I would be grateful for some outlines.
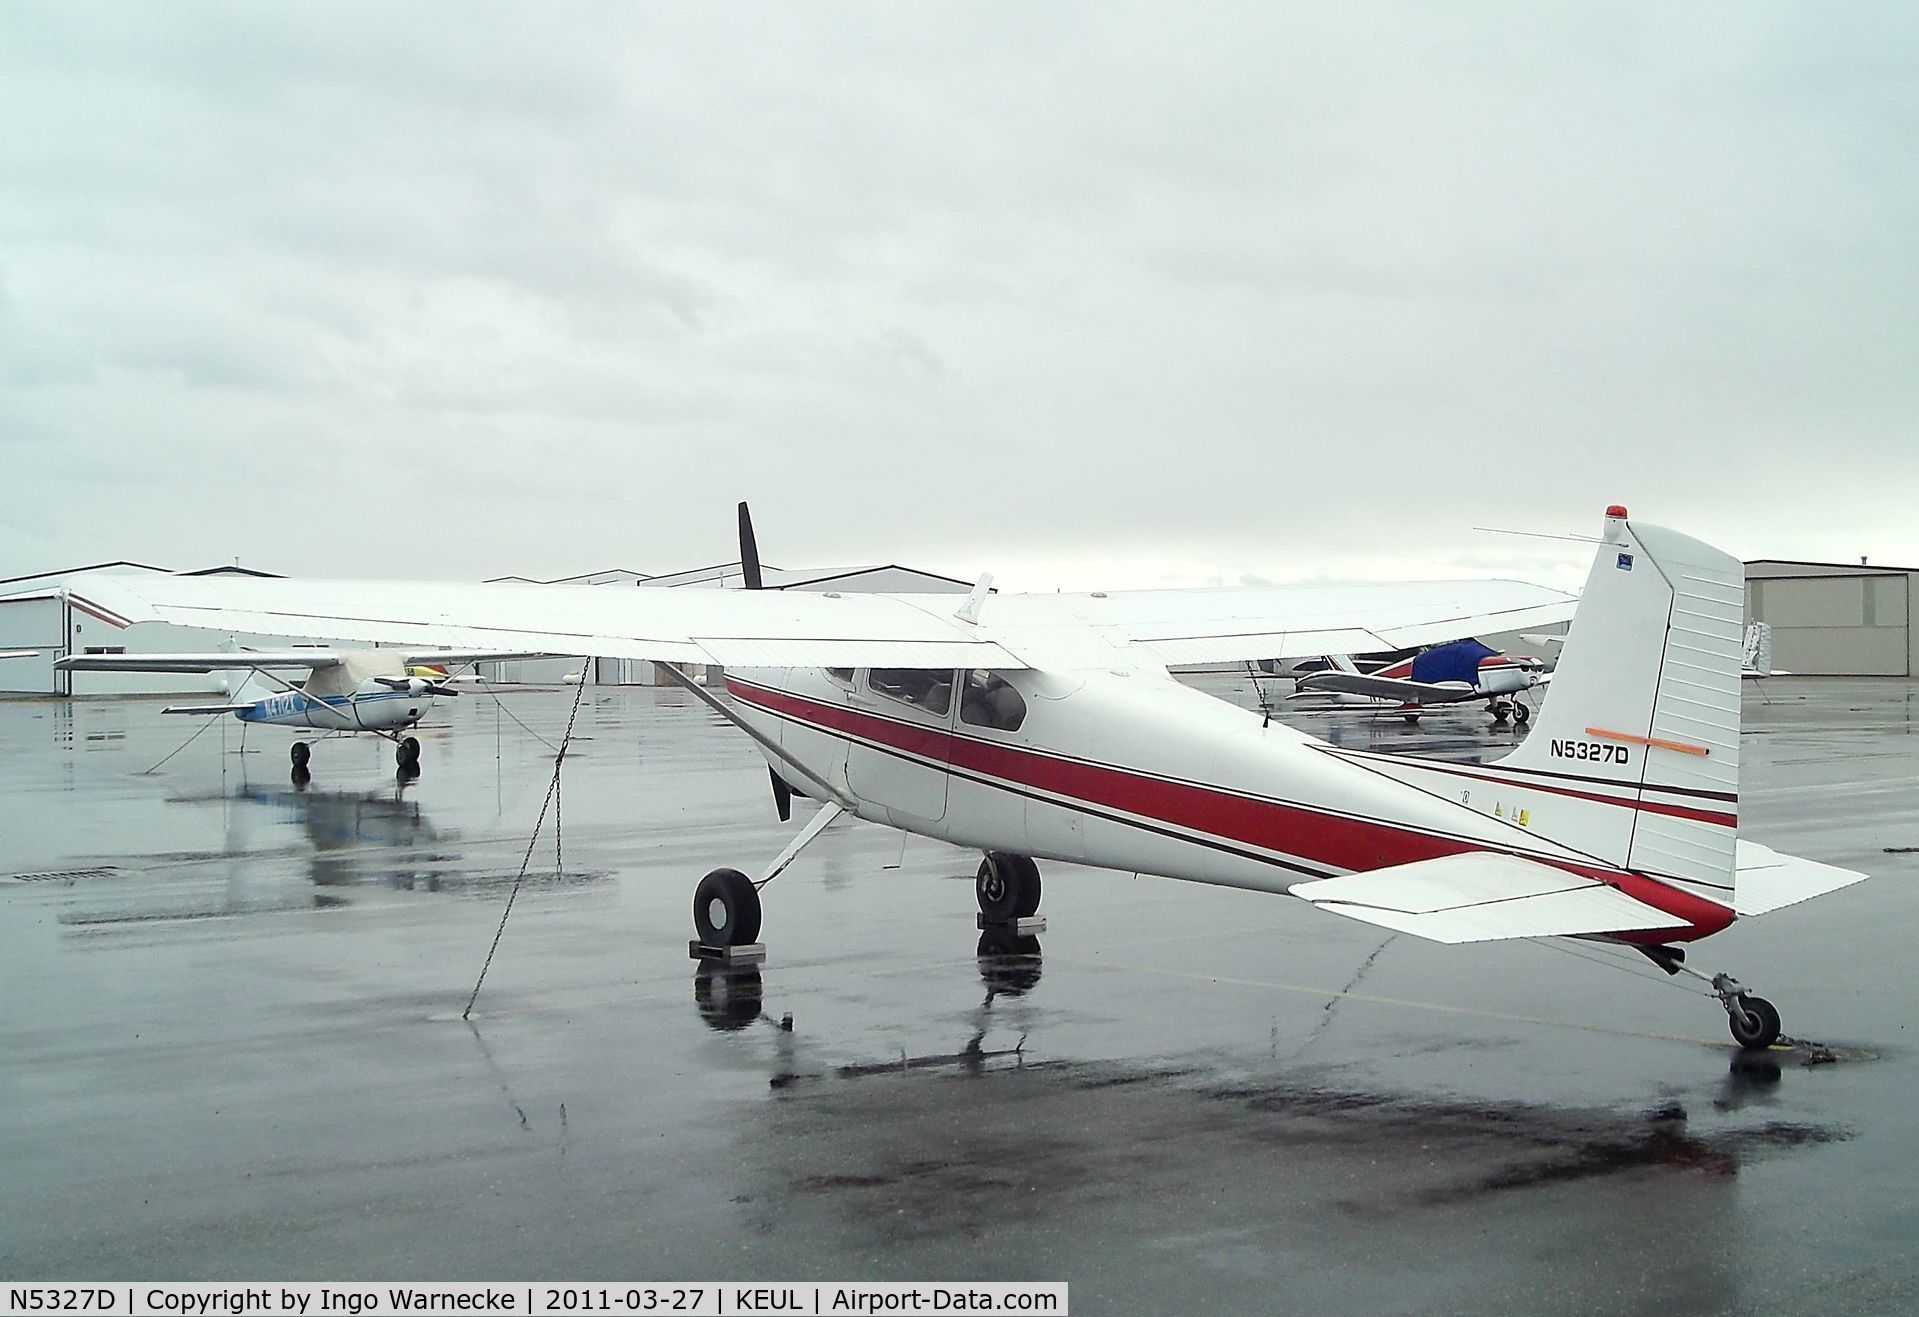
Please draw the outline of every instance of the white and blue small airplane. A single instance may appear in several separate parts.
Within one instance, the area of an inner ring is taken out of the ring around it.
[[[400,770],[417,774],[421,745],[410,731],[428,714],[436,698],[459,695],[447,682],[447,666],[524,656],[494,653],[412,652],[399,649],[347,651],[313,648],[269,652],[242,650],[200,653],[79,654],[55,661],[55,668],[68,671],[196,673],[223,672],[228,699],[223,703],[166,706],[162,714],[212,715],[231,714],[243,723],[309,729],[334,735],[370,734],[392,740]],[[297,739],[290,750],[295,777],[305,774],[311,755],[311,743]],[[306,671],[306,679],[297,683],[273,674],[282,671]]]

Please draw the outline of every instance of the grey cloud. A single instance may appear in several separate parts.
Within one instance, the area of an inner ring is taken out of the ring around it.
[[[1919,28],[1902,7],[1523,10],[1505,6],[913,7],[344,6],[327,12],[193,3],[159,9],[11,5],[0,18],[0,332],[0,456],[30,502],[72,496],[88,477],[44,454],[87,446],[100,515],[44,534],[0,525],[0,557],[248,558],[284,570],[555,574],[614,560],[661,568],[726,555],[731,502],[755,497],[774,560],[916,559],[949,571],[1055,576],[1107,566],[1151,581],[1495,565],[1464,530],[1473,523],[1584,530],[1614,497],[1757,554],[1834,547],[1919,559],[1898,488],[1919,476],[1913,443],[1919,92],[1910,74]],[[319,507],[290,541],[273,495],[230,496],[189,528],[164,512],[208,470],[237,490],[323,489],[344,462],[403,463],[391,503]],[[467,547],[395,564],[399,521],[412,542]]]

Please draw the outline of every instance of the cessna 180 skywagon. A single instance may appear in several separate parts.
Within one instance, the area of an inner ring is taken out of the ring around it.
[[[436,698],[460,694],[445,683],[445,669],[428,666],[503,657],[495,654],[461,654],[390,649],[353,652],[306,648],[275,652],[241,650],[203,653],[75,655],[55,661],[56,669],[75,671],[194,673],[223,672],[228,699],[221,703],[164,707],[162,714],[232,715],[240,722],[318,731],[334,735],[376,735],[392,741],[400,770],[418,774],[421,743],[409,733],[429,713]],[[307,773],[311,754],[310,742],[296,739],[289,754],[295,775]],[[299,684],[272,674],[287,671],[308,673]]]
[[[1470,637],[1431,647],[1404,659],[1363,673],[1348,655],[1329,655],[1330,669],[1298,677],[1294,699],[1330,699],[1338,703],[1394,710],[1414,722],[1425,707],[1485,700],[1495,723],[1504,723],[1509,716],[1521,725],[1529,720],[1530,708],[1514,697],[1547,681],[1546,664],[1535,658],[1500,653]]]
[[[1171,680],[1165,665],[1394,649],[1566,620],[1571,598],[1520,582],[1474,581],[1046,595],[992,594],[986,577],[955,611],[953,597],[163,577],[87,585],[120,618],[416,645],[484,646],[728,665],[730,705],[682,674],[676,678],[742,729],[768,758],[782,815],[794,790],[821,800],[820,810],[758,879],[716,868],[694,890],[694,924],[703,945],[736,948],[758,939],[761,888],[842,813],[985,852],[975,886],[983,920],[1008,922],[1037,911],[1042,858],[1291,895],[1331,913],[1446,943],[1557,936],[1610,940],[1711,984],[1741,1045],[1768,1046],[1780,1033],[1777,1010],[1725,973],[1708,976],[1684,965],[1685,945],[1756,915],[1859,881],[1864,874],[1782,855],[1737,837],[1743,567],[1732,557],[1675,531],[1635,523],[1613,506],[1547,702],[1524,743],[1495,764],[1450,764],[1335,747]],[[742,504],[742,557],[751,587],[757,558]]]

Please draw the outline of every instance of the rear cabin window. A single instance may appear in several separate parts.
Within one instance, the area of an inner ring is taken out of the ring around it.
[[[961,701],[961,721],[967,724],[1009,732],[1019,730],[1026,713],[1026,704],[1019,692],[1002,677],[989,671],[976,669],[967,674]]]
[[[870,669],[868,676],[869,687],[875,693],[916,707],[930,714],[945,716],[950,709],[954,674],[953,670],[901,669]]]

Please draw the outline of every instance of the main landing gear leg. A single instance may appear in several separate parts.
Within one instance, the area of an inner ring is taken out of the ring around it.
[[[760,891],[788,867],[798,854],[844,812],[839,804],[828,801],[755,882],[736,869],[724,868],[709,872],[697,885],[692,902],[696,937],[688,946],[691,959],[729,964],[753,964],[764,960],[765,948],[758,940],[761,924]]]
[[[1045,919],[1037,915],[1042,893],[1040,873],[1037,864],[1029,857],[1007,852],[987,852],[976,874],[976,895],[979,907],[978,927],[983,930],[992,927],[1007,928],[1021,935],[1030,935],[1045,931]]]

